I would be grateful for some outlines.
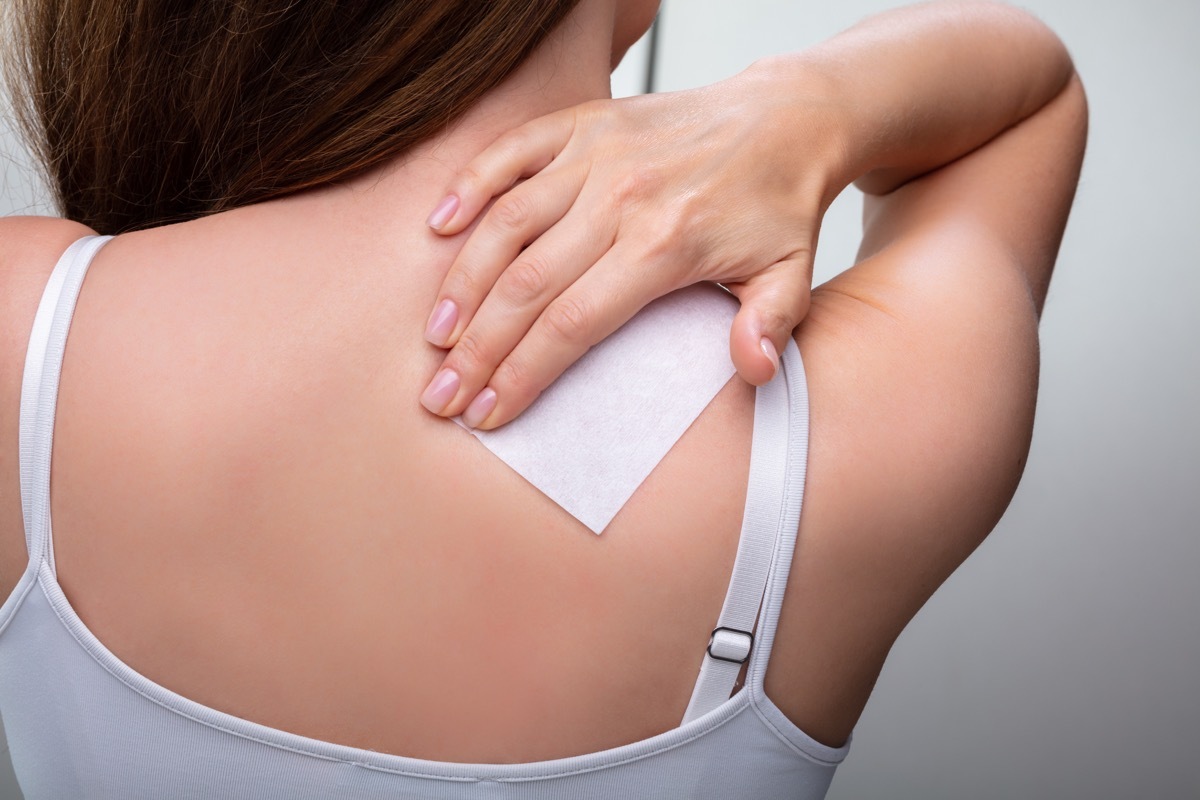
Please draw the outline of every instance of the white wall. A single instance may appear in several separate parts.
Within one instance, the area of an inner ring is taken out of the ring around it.
[[[1036,0],[1024,4],[1054,28],[1071,49],[1090,96],[1091,136],[1083,177],[1042,322],[1043,359],[1040,403],[1029,465],[1013,504],[995,532],[938,593],[899,639],[856,732],[851,754],[836,778],[829,798],[952,799],[1200,798],[1200,422],[1200,200],[1200,47],[1200,3],[1195,0]],[[895,3],[854,0],[820,3],[777,0],[666,0],[660,43],[659,90],[686,88],[720,80],[761,56],[803,48]],[[831,210],[822,233],[816,271],[818,283],[850,264],[857,245],[859,200],[849,191]],[[29,179],[15,140],[0,128],[0,214],[47,209],[43,195]],[[643,53],[634,50],[613,83],[618,96],[638,91]]]

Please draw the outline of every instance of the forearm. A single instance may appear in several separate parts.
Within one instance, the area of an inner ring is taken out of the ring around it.
[[[1059,37],[1034,17],[1016,8],[990,2],[937,2],[904,8],[875,15],[837,36],[799,54],[763,59],[748,70],[803,99],[792,108],[775,106],[776,113],[794,114],[795,124],[803,124],[815,90],[829,100],[821,103],[833,128],[829,200],[852,182],[865,193],[884,194],[975,149],[1043,107],[1065,86],[1075,69]]]

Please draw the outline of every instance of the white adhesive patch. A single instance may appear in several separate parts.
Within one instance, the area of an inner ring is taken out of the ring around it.
[[[729,356],[729,331],[739,305],[737,299],[713,283],[698,283],[658,298],[577,361],[515,420],[493,431],[470,431],[496,456],[598,535],[736,371]],[[453,420],[469,431],[459,417]]]

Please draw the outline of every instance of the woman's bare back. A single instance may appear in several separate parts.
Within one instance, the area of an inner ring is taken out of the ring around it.
[[[228,713],[306,736],[391,753],[448,761],[515,762],[575,755],[643,738],[679,725],[730,576],[745,495],[754,390],[735,376],[597,538],[453,423],[426,413],[416,399],[442,355],[421,339],[421,328],[456,241],[434,239],[418,225],[361,236],[370,221],[334,213],[318,192],[116,239],[99,254],[84,285],[67,347],[55,435],[53,490],[55,550],[60,582],[85,623],[121,660],[175,692]],[[857,719],[894,638],[928,597],[994,525],[1017,485],[1029,440],[1036,387],[1038,293],[1003,234],[1038,211],[967,193],[982,182],[1027,181],[1069,158],[1069,143],[1039,135],[1082,114],[1082,101],[1067,96],[967,158],[871,203],[862,263],[814,292],[813,309],[797,334],[810,386],[811,442],[804,512],[765,690],[797,725],[825,744],[841,745]],[[15,415],[24,347],[41,288],[58,254],[86,229],[63,221],[5,220],[4,279],[3,417],[0,507],[18,510]],[[0,522],[4,590],[13,587],[26,561],[19,511],[6,511]],[[430,199],[419,192],[392,216],[417,220]],[[1062,198],[1047,195],[1046,218]]]
[[[354,260],[308,241],[262,235],[265,207],[119,238],[97,255],[80,296],[64,365],[55,439],[53,497],[56,564],[65,593],[96,636],[131,667],[185,697],[247,719],[319,739],[403,755],[451,761],[498,762],[538,760],[601,750],[678,726],[728,583],[744,502],[754,389],[734,379],[598,538],[455,424],[427,413],[416,398],[440,354],[419,336],[431,258],[418,241],[399,244],[412,257],[394,265],[362,252]],[[4,538],[24,546],[19,527]]]

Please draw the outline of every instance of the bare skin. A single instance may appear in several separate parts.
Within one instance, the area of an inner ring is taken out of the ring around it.
[[[382,172],[341,186],[117,238],[100,252],[85,281],[66,354],[55,436],[52,510],[59,581],[84,622],[116,655],[145,676],[199,703],[290,732],[384,752],[448,761],[519,762],[574,755],[642,739],[679,725],[728,581],[744,504],[754,387],[734,377],[601,536],[595,537],[451,422],[426,412],[416,395],[446,354],[421,338],[429,310],[469,230],[446,238],[427,230],[424,219],[454,173],[503,129],[564,105],[602,95],[613,43],[610,6],[583,3],[581,12],[599,15],[567,32],[578,73],[541,81],[553,44],[445,136]],[[891,644],[922,604],[991,530],[1017,486],[1031,435],[1037,378],[1037,320],[1082,159],[1087,107],[1077,78],[1039,111],[965,158],[867,203],[861,262],[813,292],[809,313],[796,335],[809,374],[812,430],[805,509],[765,691],[796,725],[823,743],[841,745],[859,717]],[[39,296],[56,258],[86,227],[59,219],[0,219],[0,590],[9,591],[26,567],[17,470],[17,409],[25,346]]]

